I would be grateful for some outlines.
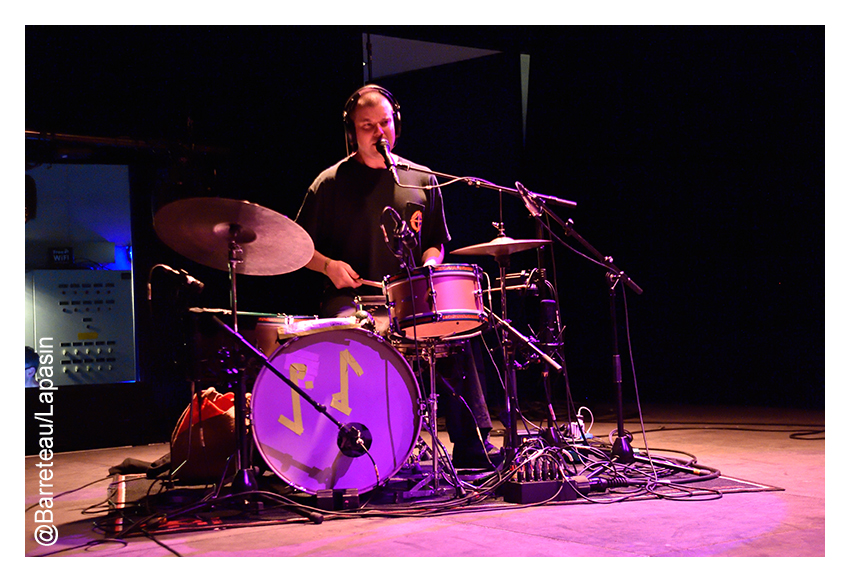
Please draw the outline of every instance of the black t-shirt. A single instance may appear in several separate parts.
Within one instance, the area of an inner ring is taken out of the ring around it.
[[[371,168],[349,157],[322,172],[315,180],[308,190],[296,219],[312,238],[316,250],[329,258],[347,262],[362,278],[380,282],[386,277],[400,272],[400,262],[391,249],[395,242],[390,229],[388,245],[382,226],[392,227],[393,220],[388,221],[384,208],[391,207],[416,235],[416,243],[412,253],[418,267],[421,263],[421,254],[425,249],[446,244],[451,239],[446,225],[440,188],[426,189],[422,187],[436,184],[436,179],[431,174],[416,170],[425,168],[400,158],[398,163],[408,165],[410,170],[398,169],[399,187],[388,170]],[[359,291],[370,292],[362,287]]]

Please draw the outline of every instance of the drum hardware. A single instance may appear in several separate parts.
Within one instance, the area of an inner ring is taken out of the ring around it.
[[[381,215],[381,225],[380,227],[384,237],[385,243],[392,254],[396,257],[402,270],[412,267],[416,262],[413,256],[413,250],[416,246],[418,242],[418,238],[417,233],[412,230],[392,206],[385,206]],[[392,234],[392,241],[388,232],[389,221],[385,220],[388,215],[392,224],[390,227]]]
[[[237,274],[260,275],[277,275],[294,271],[306,265],[312,256],[314,248],[312,240],[306,231],[289,218],[269,209],[246,201],[218,198],[192,198],[174,201],[160,208],[154,216],[154,229],[164,243],[183,256],[203,265],[228,272],[230,283],[230,306],[233,328],[225,328],[264,360],[265,356],[238,333]],[[243,366],[230,371],[231,383],[237,386],[235,402],[235,429],[237,437],[237,472],[231,483],[231,490],[237,493],[257,491],[256,476],[250,462],[250,452],[248,438],[246,373]],[[212,316],[217,323],[224,325],[217,317]],[[280,245],[281,238],[287,241],[286,245]],[[350,431],[360,433],[353,426]]]
[[[517,273],[506,273],[506,283],[514,283],[506,285],[505,290],[511,292],[528,293],[532,295],[537,295],[543,287],[550,285],[546,278],[546,274],[545,269],[535,268],[531,270],[523,270]],[[501,292],[501,287],[489,288],[487,292]]]
[[[261,351],[253,345],[236,331],[223,322],[217,316],[212,316],[214,321],[223,329],[245,346],[258,357],[264,369],[268,370],[286,384],[319,413],[332,422],[339,430],[337,438],[337,443],[340,450],[345,456],[354,458],[367,454],[372,443],[372,437],[368,428],[360,423],[348,423],[344,424],[338,420],[327,410],[327,406],[320,404],[294,382],[271,364],[270,359]]]
[[[494,314],[491,310],[487,310],[488,315],[500,326],[533,351],[540,359],[557,372],[563,371],[563,366],[558,363],[538,347],[533,339],[524,335],[515,328],[507,321]]]
[[[504,289],[507,292],[512,292],[516,291],[520,292],[535,291],[536,287],[532,284],[524,284],[522,285],[514,285],[506,286]],[[492,292],[499,293],[502,291],[502,287],[496,287],[491,289],[486,292]],[[483,294],[483,291],[478,291],[477,294]]]
[[[269,209],[246,201],[218,198],[193,198],[174,201],[162,207],[154,216],[154,229],[164,243],[183,256],[195,262],[221,271],[230,272],[232,259],[239,255],[235,270],[238,274],[263,276],[284,274],[300,269],[311,259],[314,248],[310,236],[296,223],[287,217]]]
[[[313,495],[324,495],[330,490],[356,491],[358,495],[370,491],[392,477],[410,457],[421,430],[421,395],[412,370],[404,358],[383,339],[362,329],[332,329],[325,332],[296,337],[278,348],[259,373],[252,392],[252,431],[257,450],[271,470],[295,489]],[[344,416],[348,419],[344,425],[333,419]],[[336,440],[337,449],[327,445]],[[360,458],[365,453],[369,460]]]
[[[639,295],[643,293],[642,289],[630,278],[614,264],[612,257],[603,255],[575,231],[572,220],[564,221],[547,206],[547,200],[537,194],[530,192],[517,181],[516,185],[526,207],[539,224],[564,246],[569,247],[564,241],[554,234],[546,222],[541,219],[544,213],[561,228],[565,234],[579,242],[590,254],[590,259],[605,268],[605,276],[608,289],[612,348],[612,373],[616,402],[617,424],[617,436],[612,444],[613,455],[621,462],[628,463],[636,460],[631,445],[631,436],[625,431],[622,398],[622,372],[619,349],[616,307],[616,288],[621,283]]]
[[[455,486],[441,487],[441,483],[448,482],[439,461],[440,454],[438,450],[446,451],[438,437],[438,429],[437,425],[438,405],[436,382],[437,338],[427,338],[414,343],[415,349],[415,357],[425,359],[429,367],[429,394],[423,403],[426,409],[428,421],[427,427],[432,439],[431,455],[432,471],[409,490],[401,494],[401,498],[411,498],[444,493],[455,488],[461,496],[464,492],[463,484],[455,472],[452,475]]]
[[[510,263],[510,254],[533,249],[551,243],[547,240],[515,240],[505,235],[504,222],[493,223],[498,231],[498,236],[490,242],[462,248],[451,252],[451,254],[486,256],[493,256],[499,267],[499,275],[502,317],[496,316],[491,310],[487,310],[488,315],[499,324],[501,331],[501,343],[505,368],[506,408],[508,415],[508,429],[506,443],[504,447],[506,465],[512,463],[520,446],[519,438],[517,434],[518,406],[516,376],[516,351],[511,336],[523,341],[540,354],[547,363],[554,364],[560,369],[560,365],[537,349],[528,339],[507,323],[507,269]]]
[[[541,239],[516,240],[504,235],[503,227],[500,226],[500,235],[489,242],[468,246],[454,251],[450,254],[465,255],[501,257],[526,250],[534,249],[551,243],[547,240]]]
[[[523,270],[519,272],[506,274],[506,280],[509,282],[517,280],[521,280],[526,281],[527,284],[531,282],[537,275],[537,274],[541,269],[536,268],[529,270]]]
[[[385,278],[384,284],[392,329],[398,335],[404,337],[406,330],[414,328],[419,338],[444,337],[470,333],[486,325],[481,289],[481,270],[477,265],[459,264],[440,264],[420,267]]]

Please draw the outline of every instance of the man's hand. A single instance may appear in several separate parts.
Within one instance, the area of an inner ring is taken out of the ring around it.
[[[334,260],[328,259],[325,264],[324,272],[330,279],[337,289],[348,288],[357,288],[362,284],[360,277],[354,269],[346,262],[339,260]]]

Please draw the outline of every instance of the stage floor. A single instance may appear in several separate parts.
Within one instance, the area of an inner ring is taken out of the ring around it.
[[[772,488],[683,499],[559,503],[531,506],[495,502],[469,510],[425,516],[328,517],[319,525],[296,515],[272,524],[259,522],[239,527],[170,533],[154,531],[152,537],[138,536],[101,543],[105,535],[94,526],[105,516],[88,509],[107,501],[108,469],[130,457],[152,462],[169,450],[165,444],[55,454],[48,482],[37,457],[26,457],[25,555],[91,556],[396,557],[622,557],[660,556],[823,557],[826,552],[825,505],[825,424],[823,412],[777,409],[643,406],[647,441],[651,454],[693,455],[701,465],[718,469],[723,476]],[[612,417],[590,426],[591,433],[604,436],[617,427]],[[627,420],[626,428],[635,435],[634,446],[644,448],[639,424],[635,416]],[[52,513],[40,513],[39,501],[52,496]],[[51,526],[55,526],[56,541],[49,545]],[[427,575],[427,566],[410,574]]]

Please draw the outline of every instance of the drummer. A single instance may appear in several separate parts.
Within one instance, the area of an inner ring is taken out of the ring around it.
[[[450,237],[446,224],[441,193],[433,176],[425,168],[390,153],[400,134],[400,107],[390,92],[376,85],[367,85],[355,92],[346,103],[343,113],[349,155],[319,174],[307,191],[296,220],[312,237],[315,249],[307,268],[327,276],[321,298],[320,317],[340,317],[352,315],[358,310],[357,296],[381,293],[369,283],[378,282],[407,268],[440,264]],[[455,356],[437,359],[437,385],[450,439],[453,444],[452,460],[456,468],[492,468],[498,462],[498,450],[487,440],[492,424],[469,346],[464,344]],[[400,165],[395,176],[387,167],[388,161]]]

